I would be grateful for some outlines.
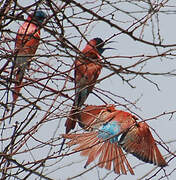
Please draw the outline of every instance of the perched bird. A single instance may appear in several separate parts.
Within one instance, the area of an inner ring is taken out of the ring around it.
[[[68,133],[72,128],[73,130],[76,124],[77,115],[79,110],[86,100],[88,96],[92,91],[94,87],[98,77],[101,71],[102,67],[100,63],[101,61],[101,56],[100,56],[104,51],[106,49],[110,49],[108,48],[103,48],[104,44],[103,40],[100,38],[94,38],[88,42],[86,46],[82,51],[82,56],[76,59],[75,62],[75,80],[74,78],[75,84],[75,97],[73,105],[68,118],[67,119],[65,124],[66,128],[66,133]]]
[[[81,155],[89,157],[84,167],[86,167],[94,160],[99,156],[98,166],[102,168],[104,167],[110,171],[113,163],[114,172],[118,174],[127,174],[127,168],[132,175],[134,172],[127,160],[122,150],[122,148],[128,153],[132,154],[141,160],[148,163],[152,163],[160,167],[166,166],[167,164],[160,152],[150,131],[148,125],[144,122],[136,122],[137,118],[133,115],[129,113],[120,110],[116,110],[112,104],[107,106],[89,106],[85,107],[79,115],[79,121],[80,126],[89,132],[87,132],[76,134],[64,134],[63,138],[71,139],[67,144],[70,146],[75,145],[79,145],[73,150],[77,151],[81,151]]]
[[[17,99],[22,86],[22,82],[24,75],[26,69],[29,68],[30,64],[30,60],[35,54],[39,44],[40,38],[40,27],[38,24],[38,23],[42,23],[45,18],[46,18],[46,14],[42,11],[41,10],[37,10],[37,11],[30,15],[29,15],[27,19],[20,27],[17,34],[15,44],[16,57],[14,59],[15,74],[16,78],[15,79],[15,83],[13,95],[13,102],[15,103]]]

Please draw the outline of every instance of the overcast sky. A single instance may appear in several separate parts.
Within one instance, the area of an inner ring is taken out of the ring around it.
[[[96,85],[95,92],[103,98],[110,104],[114,103],[111,99],[107,98],[97,91],[100,89],[115,101],[116,108],[121,110],[130,111],[138,116],[140,120],[145,120],[160,115],[165,112],[171,112],[176,110],[175,91],[176,93],[175,76],[150,75],[146,76],[151,82],[139,76],[135,77],[134,75],[121,73],[125,79],[134,78],[133,80],[129,81],[133,88],[124,81],[116,74],[109,78],[102,81]],[[47,161],[44,170],[45,174],[50,173],[46,176],[58,180],[64,180],[78,175],[84,172],[81,176],[74,178],[77,180],[103,179],[111,180],[115,179],[124,180],[128,179],[133,180],[139,179],[152,170],[155,170],[147,177],[149,178],[160,169],[150,164],[144,163],[131,155],[127,155],[128,161],[134,169],[135,175],[121,175],[120,177],[112,172],[97,167],[89,170],[95,164],[93,163],[84,170],[84,165],[86,161],[86,157],[81,157],[78,152],[62,158],[60,157]],[[108,50],[102,55],[110,62],[114,64],[120,65],[125,68],[138,62],[148,56],[153,56],[158,55],[155,47],[132,39],[131,37],[125,34],[120,34],[110,40],[116,41],[111,46],[116,50]],[[45,142],[54,138],[60,137],[65,131],[64,127],[65,119],[60,117],[56,118],[56,113],[60,115],[63,110],[65,114],[71,108],[72,101],[68,100],[54,112],[53,119],[42,125],[33,136],[40,141]],[[176,137],[175,129],[176,125],[175,118],[176,114],[163,115],[156,119],[153,119],[147,122],[156,132],[164,142],[175,141]],[[128,69],[132,71],[139,71],[141,67],[143,72],[158,73],[162,73],[174,71],[176,66],[176,61],[174,56],[161,57],[163,58],[158,57],[150,59],[136,67]],[[176,13],[162,13],[158,14],[159,24],[159,31],[163,44],[176,44],[175,25]],[[89,25],[85,35],[88,40],[95,37],[99,37],[105,40],[111,37],[112,35],[121,32],[116,29],[101,21],[99,21]],[[21,162],[35,159],[39,159],[59,150],[60,146],[54,146],[50,149],[51,146],[44,146],[32,151],[32,154],[22,153],[16,156],[16,160]],[[102,16],[113,12],[115,20],[113,22],[126,29],[133,23],[132,18],[123,14],[121,11],[116,11],[108,5],[104,5],[99,13]],[[82,50],[86,44],[85,40],[81,40],[79,32],[66,21],[64,21],[65,35],[75,46]],[[74,60],[67,57],[53,57],[49,58],[41,57],[39,61],[52,64],[54,68],[58,68],[62,61],[64,62],[59,69],[59,72],[63,72],[70,68]],[[142,13],[134,13],[142,10],[141,6],[148,8],[148,3],[136,1],[133,4],[123,2],[114,5],[124,11],[135,12],[131,14],[137,18],[143,17]],[[144,29],[142,38],[147,41],[153,42],[152,33],[152,25],[154,28],[154,32],[157,36],[157,25],[155,15],[152,22],[148,21]],[[46,44],[41,43],[37,53],[46,54],[53,49],[53,54],[58,53],[56,48]],[[61,76],[49,82],[50,87],[61,90],[65,81]],[[99,105],[104,103],[93,94],[90,94],[85,104],[94,104]],[[18,113],[13,117],[13,121],[23,121],[27,116],[29,109]],[[46,111],[38,111],[34,119],[29,125],[29,129],[39,121],[44,115]],[[173,11],[175,7],[175,0],[170,0],[161,11]],[[56,96],[54,93],[53,97],[39,104],[42,110],[48,110],[47,104],[51,104]],[[100,5],[99,1],[76,1],[82,3],[87,2],[84,6],[88,8]],[[23,149],[34,147],[41,143],[31,138]],[[167,175],[175,168],[176,160],[171,160],[168,167],[164,168]],[[22,22],[17,21],[12,23],[8,26],[12,31],[16,32]],[[42,29],[41,36],[47,40],[55,39],[47,32]],[[65,11],[66,16],[71,16],[73,12],[82,11],[73,7],[73,9],[69,8]],[[170,53],[175,54],[175,46],[168,48],[157,48],[160,53],[173,49]],[[30,88],[28,90],[36,97],[39,95],[40,89]],[[101,78],[112,73],[104,67],[99,78]],[[170,151],[174,152],[176,150],[174,142],[166,144]],[[151,180],[157,180],[165,175],[163,169]],[[34,1],[24,1],[22,0],[17,2],[23,6],[31,5]],[[82,23],[87,21],[79,18],[69,19],[76,24]],[[158,146],[165,158],[169,153],[160,146]],[[88,14],[83,13],[74,17],[91,18]],[[32,97],[24,88],[21,92],[25,97]],[[60,104],[64,98],[58,96],[56,106]],[[174,172],[167,178],[171,180],[175,179],[176,174]],[[143,28],[140,28],[133,34],[138,37]],[[73,87],[73,83],[67,83],[65,89]],[[79,28],[83,35],[86,28],[83,26]],[[122,97],[131,102],[136,105],[128,104]],[[167,1],[150,1],[157,4]],[[8,136],[8,131],[4,132],[3,137]],[[151,130],[155,138],[160,141],[153,131]],[[140,56],[135,58],[121,58],[125,57]],[[33,179],[37,176],[31,176],[27,179]],[[67,94],[72,95],[75,92],[71,91]],[[58,144],[62,141],[57,141],[52,144]],[[52,13],[48,10],[44,11],[48,14]],[[59,19],[62,19],[61,14],[58,14]],[[33,78],[39,78],[34,73]],[[56,23],[55,28],[60,31]],[[11,43],[12,50],[15,43]],[[116,58],[108,58],[108,57],[116,56]],[[147,14],[145,8],[143,13]],[[40,76],[47,77],[41,73]],[[33,67],[37,66],[34,62]],[[62,152],[66,153],[68,149]],[[107,15],[107,19],[111,17]],[[53,44],[58,42],[50,42]],[[21,100],[19,104],[24,102]],[[81,129],[77,126],[77,130]],[[12,34],[13,38],[16,35]],[[72,70],[71,75],[74,75]],[[87,3],[92,2],[92,4]]]

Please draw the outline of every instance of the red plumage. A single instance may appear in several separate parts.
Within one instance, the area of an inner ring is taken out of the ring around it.
[[[31,17],[28,17],[27,22],[23,22],[25,23],[19,28],[16,40],[15,48],[17,52],[17,55],[15,59],[15,67],[17,67],[16,74],[15,84],[13,96],[13,102],[15,103],[17,99],[22,86],[22,82],[25,71],[26,68],[29,67],[30,63],[30,60],[35,53],[38,47],[40,38],[40,30],[37,31],[38,27],[34,24],[29,22],[31,19]]]
[[[65,124],[66,128],[66,133],[67,133],[76,126],[77,116],[79,110],[86,100],[88,96],[92,91],[96,83],[98,77],[101,71],[102,67],[100,63],[101,59],[100,55],[103,51],[103,41],[99,38],[95,38],[91,40],[90,40],[82,52],[82,56],[85,56],[83,57],[79,57],[79,58],[75,60],[75,97],[73,105]]]
[[[81,155],[84,156],[88,156],[87,163],[86,161],[85,167],[86,167],[99,156],[98,166],[101,168],[105,168],[111,171],[111,167],[114,166],[114,172],[118,174],[122,173],[123,174],[127,174],[127,172],[126,167],[130,172],[131,174],[135,174],[134,173],[123,152],[121,148],[118,144],[113,144],[108,141],[105,141],[101,140],[97,137],[99,133],[95,132],[86,132],[88,133],[78,134],[64,134],[62,137],[67,138],[72,140],[68,143],[68,147],[73,145],[78,144],[78,147],[73,150],[77,151],[81,151]]]
[[[90,132],[88,132],[77,134],[64,134],[63,137],[70,139],[69,146],[76,145],[75,151],[81,151],[81,155],[88,157],[85,167],[88,165],[98,157],[99,157],[98,166],[102,168],[103,167],[109,170],[114,166],[114,172],[118,174],[127,174],[127,168],[131,174],[135,174],[134,173],[123,152],[122,148],[127,152],[132,154],[142,161],[155,164],[156,165],[162,167],[166,166],[167,164],[161,154],[149,129],[148,125],[144,122],[136,122],[137,118],[131,114],[127,112],[116,110],[112,104],[108,106],[88,106],[82,110],[82,111],[79,115],[79,119],[81,122],[81,127]]]
[[[40,30],[37,24],[32,22],[32,19],[34,19],[40,22],[42,22],[46,16],[42,11],[35,11],[37,12],[33,14],[28,16],[27,20],[21,25],[17,33],[15,47],[15,49],[17,53],[15,58],[14,61],[16,75],[15,76],[15,83],[13,95],[13,102],[15,103],[18,97],[20,91],[22,87],[22,83],[25,71],[27,68],[28,67],[29,68],[31,59],[35,54],[39,44],[40,38]]]
[[[143,160],[143,161],[148,163],[152,163],[158,166],[162,167],[166,166],[166,163],[159,150],[151,133],[147,124],[148,123],[143,122],[139,122],[129,130],[127,134],[125,135],[122,143],[122,147],[124,148],[126,152],[130,153],[137,157],[138,159]]]

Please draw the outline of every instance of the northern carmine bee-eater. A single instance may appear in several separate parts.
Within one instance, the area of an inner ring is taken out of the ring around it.
[[[67,119],[65,124],[66,128],[66,133],[68,133],[72,128],[73,130],[76,124],[77,115],[79,110],[86,100],[88,96],[92,91],[94,87],[102,68],[101,61],[102,58],[101,55],[106,49],[112,49],[110,48],[103,48],[105,44],[101,38],[95,38],[91,40],[90,40],[82,51],[82,53],[81,57],[77,58],[75,61],[75,75],[74,79],[75,83],[75,97],[73,105],[68,118]]]
[[[76,145],[78,146],[73,150],[77,151],[81,151],[81,155],[89,157],[85,165],[85,167],[89,165],[92,161],[99,157],[98,166],[102,168],[104,167],[109,170],[113,167],[115,173],[120,174],[127,174],[127,168],[132,175],[134,172],[127,160],[124,153],[123,154],[122,148],[128,153],[132,154],[141,160],[148,163],[152,163],[160,167],[166,166],[167,164],[161,154],[151,133],[148,125],[144,122],[136,122],[137,118],[133,115],[129,113],[120,110],[116,110],[113,105],[104,106],[89,106],[85,107],[79,115],[79,123],[82,128],[89,132],[74,134],[64,134],[63,137],[64,138],[72,139],[67,143],[69,146]]]
[[[15,79],[15,83],[13,95],[13,103],[15,103],[17,99],[22,86],[22,81],[24,76],[25,70],[29,67],[31,58],[34,56],[38,47],[40,39],[40,28],[39,23],[42,23],[46,17],[46,15],[43,11],[39,10],[37,10],[37,11],[29,15],[27,19],[20,27],[17,34],[15,44],[16,57],[14,59],[15,74],[16,78]]]

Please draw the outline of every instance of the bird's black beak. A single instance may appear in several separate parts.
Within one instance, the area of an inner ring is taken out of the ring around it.
[[[111,50],[109,49],[114,50],[118,50],[115,48],[108,47],[106,48],[102,48],[104,53],[105,50]],[[104,43],[104,46],[108,44],[116,42],[117,41],[108,41]]]
[[[105,41],[104,43],[105,45],[116,42],[118,41]]]

